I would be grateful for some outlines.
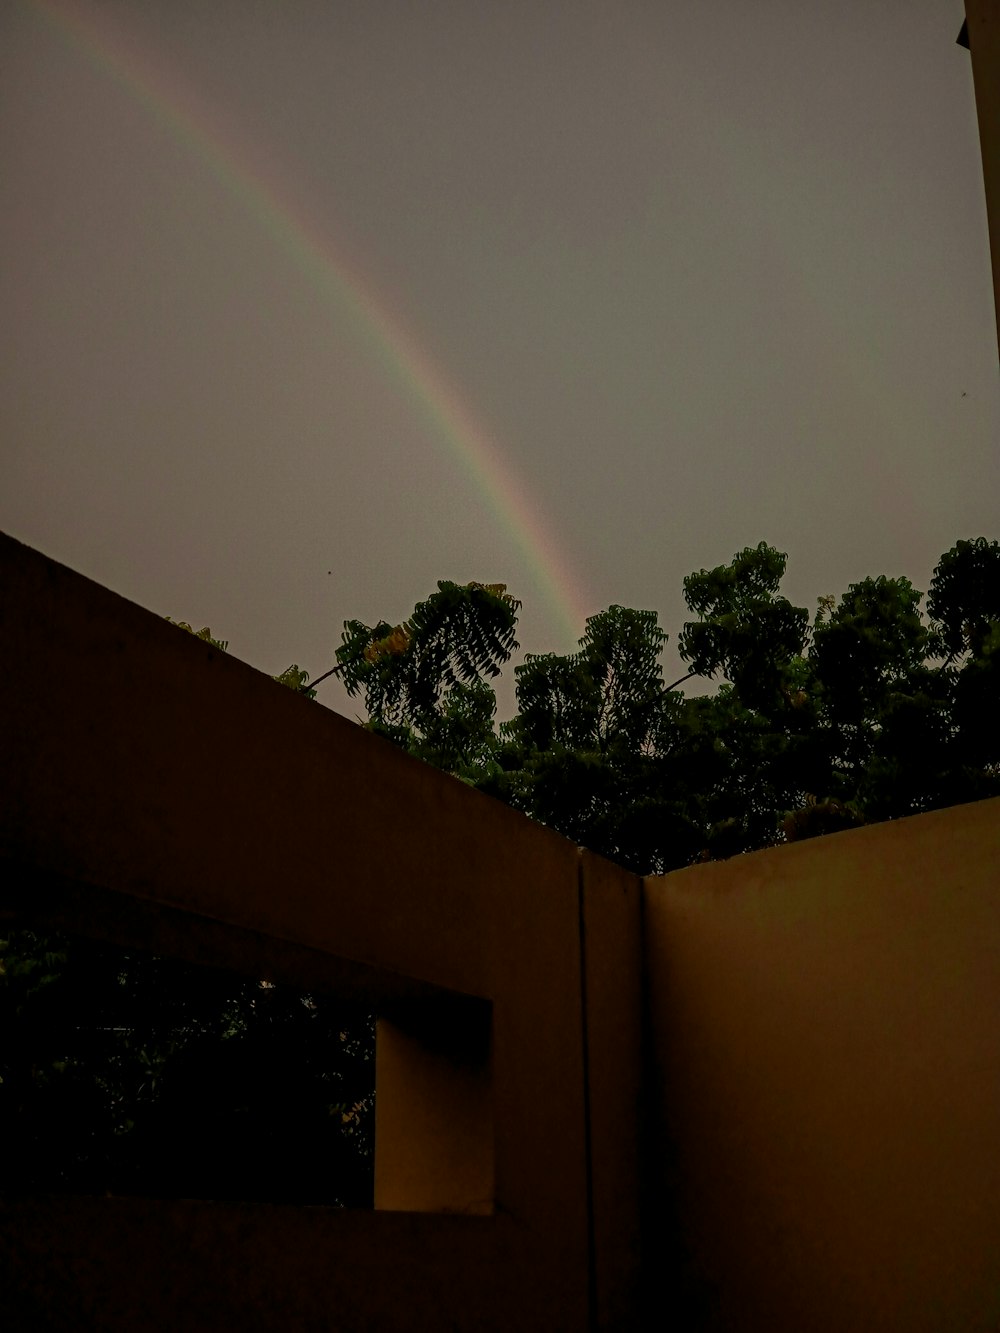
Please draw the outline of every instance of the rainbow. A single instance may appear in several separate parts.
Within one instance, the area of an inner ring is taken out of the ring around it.
[[[71,0],[26,0],[27,5],[60,39],[122,89],[250,214],[284,257],[319,289],[340,313],[349,313],[359,340],[380,363],[386,376],[402,389],[462,471],[504,537],[518,552],[543,599],[555,616],[567,649],[577,640],[587,614],[596,609],[553,536],[551,523],[545,519],[493,439],[400,318],[379,295],[373,282],[329,235],[279,188],[276,170],[256,151],[237,144],[219,126],[219,116],[97,13]]]

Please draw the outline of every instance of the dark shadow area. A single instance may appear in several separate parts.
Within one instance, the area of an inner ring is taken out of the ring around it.
[[[0,1188],[5,1194],[53,1192],[254,1201],[370,1208],[373,1201],[375,1040],[374,1017],[336,997],[71,934],[0,924],[0,1135],[5,1148]]]

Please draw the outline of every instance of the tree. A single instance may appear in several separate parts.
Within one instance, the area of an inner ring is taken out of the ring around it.
[[[310,698],[315,698],[315,690],[307,685],[310,674],[294,663],[272,679]],[[228,641],[215,639],[207,626],[196,632],[188,622],[174,621],[169,617],[165,617],[169,623],[175,624],[179,629],[191,634],[223,652],[228,652]]]
[[[981,798],[994,792],[1000,767],[1000,542],[980,538],[959,542],[941,558],[931,585],[928,608],[936,629],[937,641],[945,657],[943,672],[950,688],[950,739],[954,760],[950,767],[949,803]]]
[[[463,681],[442,671],[403,626],[346,624],[339,662],[367,661],[369,675],[343,673],[349,691],[365,694],[372,728],[577,841],[643,874],[1000,793],[1000,544],[978,539],[959,544],[941,559],[932,584],[928,622],[921,612],[922,596],[906,578],[873,577],[851,585],[841,598],[821,597],[814,616],[780,594],[787,556],[764,543],[736,553],[729,564],[689,575],[683,588],[691,619],[682,628],[678,647],[693,676],[720,683],[714,694],[688,698],[661,680],[660,657],[667,638],[653,612],[614,607],[589,619],[577,653],[530,655],[515,670],[518,713],[495,729],[493,692],[486,680],[507,661],[515,622],[503,621],[508,638],[465,666]],[[435,640],[455,655],[469,630],[468,608],[452,591],[450,602],[436,596],[415,610],[412,624],[433,623]],[[491,589],[480,589],[479,615],[487,614]],[[503,615],[517,610],[509,598]]]
[[[755,548],[747,548],[735,555],[731,564],[688,576],[684,581],[684,597],[690,611],[700,618],[684,625],[679,644],[681,658],[691,665],[693,674],[713,679],[718,673],[731,682],[747,706],[772,707],[785,684],[789,666],[804,651],[809,617],[806,609],[794,607],[777,592],[786,567],[787,556],[762,542]]]
[[[494,739],[495,694],[486,679],[496,677],[518,646],[514,636],[520,602],[507,594],[505,585],[440,583],[437,592],[416,606],[408,621],[394,625],[382,620],[372,627],[356,620],[345,622],[341,647],[337,649],[337,671],[351,695],[363,695],[369,727],[430,762],[462,776],[474,774],[487,761]]]
[[[326,997],[77,937],[23,928],[7,931],[0,943],[0,1128],[6,1149],[5,1189],[249,1199],[362,1206],[371,1202],[373,1076],[371,1019],[349,1013]]]

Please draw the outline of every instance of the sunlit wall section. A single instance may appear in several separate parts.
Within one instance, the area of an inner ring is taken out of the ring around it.
[[[997,1327],[1000,1314],[1000,1155],[996,1150],[1000,1119],[1000,800],[972,804],[679,871],[645,886],[645,942],[653,1111],[648,1145],[647,1270],[657,1278],[658,1294],[687,1330],[835,1333],[848,1329],[920,1331]]]

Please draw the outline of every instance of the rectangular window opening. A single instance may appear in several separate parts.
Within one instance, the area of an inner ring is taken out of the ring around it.
[[[6,1153],[0,1187],[4,1193],[62,1193],[253,1201],[352,1208],[373,1207],[375,1116],[375,1017],[357,1003],[314,991],[67,933],[8,921],[0,923],[0,1130]]]

